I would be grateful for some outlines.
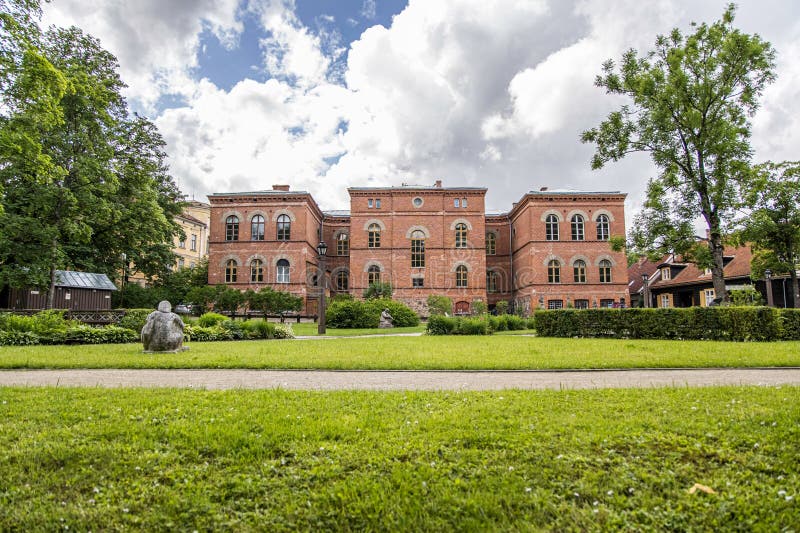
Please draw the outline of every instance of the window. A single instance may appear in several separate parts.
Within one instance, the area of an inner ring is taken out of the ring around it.
[[[601,283],[612,283],[611,269],[612,265],[610,261],[606,259],[599,261],[599,277]]]
[[[560,283],[560,265],[559,261],[555,260],[551,260],[548,264],[548,283]]]
[[[609,240],[609,219],[607,215],[603,214],[598,216],[596,230],[597,228],[597,240]]]
[[[600,302],[600,307],[603,308],[613,308],[615,303],[616,302],[612,299],[601,299]]]
[[[412,201],[413,206],[416,208],[418,208],[422,206],[423,204],[423,199],[419,197],[415,197]]]
[[[662,308],[666,308],[670,307],[670,295],[668,294],[662,294],[661,297],[661,306]]]
[[[589,300],[587,299],[577,299],[574,301],[574,305],[575,309],[588,309],[589,307]]]
[[[496,255],[496,235],[492,232],[488,232],[486,235],[486,255]]]
[[[232,259],[227,261],[225,271],[225,283],[235,283],[237,280],[237,266],[238,266],[236,261]]]
[[[196,234],[192,234],[191,237],[191,248],[190,246],[191,251],[196,251],[197,249],[197,236]]]
[[[709,306],[715,298],[715,292],[713,288],[709,289],[705,289],[704,292],[704,306]]]
[[[178,244],[178,247],[182,249],[185,249],[186,245],[186,243],[185,239],[181,239]]]
[[[468,273],[467,267],[463,265],[459,265],[456,269],[456,287],[463,288],[467,287],[467,271]]]
[[[265,220],[263,216],[259,215],[254,215],[251,220],[251,240],[256,241],[263,241],[265,237]]]
[[[263,282],[263,265],[262,261],[258,259],[253,259],[250,264],[250,282]]]
[[[185,265],[185,261],[184,258],[179,258],[178,261],[178,268],[182,269]]]
[[[555,214],[551,214],[546,217],[546,240],[551,241],[559,241],[559,223],[558,218]]]
[[[486,284],[487,292],[497,292],[497,284],[498,276],[497,272],[493,271],[487,271],[486,278]]]
[[[283,214],[277,217],[277,240],[284,241],[290,240],[291,228],[291,221],[288,215]]]
[[[367,274],[368,272],[368,286],[376,283],[380,283],[381,279],[381,269],[377,265],[373,265],[368,268]]]
[[[581,215],[575,214],[571,219],[571,236],[572,240],[580,241],[584,240],[584,219]]]
[[[226,241],[237,241],[239,237],[239,220],[237,216],[231,215],[226,218]]]
[[[380,235],[381,231],[380,226],[376,223],[372,223],[368,228],[368,248],[380,248]]]
[[[664,280],[670,280],[671,278],[671,270],[669,267],[665,267],[661,269],[661,279]]]
[[[412,287],[415,288],[422,288],[424,285],[424,278],[412,278]]]
[[[347,291],[349,284],[349,276],[347,271],[339,271],[336,276],[336,291]]]
[[[344,233],[340,233],[337,238],[337,256],[345,256],[349,255],[349,238],[348,234]]]
[[[369,198],[371,199],[368,199],[368,208],[373,208],[373,199]]]
[[[547,308],[551,310],[556,309],[562,309],[563,307],[563,300],[548,300],[548,306]]]
[[[381,199],[375,199],[375,207],[378,209],[382,208],[381,207]]]
[[[425,268],[425,234],[420,230],[414,230],[411,235],[411,268]]]
[[[194,269],[196,265],[195,262],[190,262],[190,269]]]
[[[455,248],[467,248],[467,225],[463,223],[458,223],[455,227]]]
[[[459,198],[455,198],[454,201],[454,206],[455,208],[459,208],[460,206],[460,200]]]
[[[573,265],[573,275],[575,283],[586,283],[586,265],[585,261],[581,260],[577,260]]]
[[[467,198],[462,198],[462,203],[461,201],[462,207],[463,208],[467,208]]]
[[[284,259],[280,259],[275,266],[277,267],[276,274],[276,283],[290,283],[290,264],[288,260]]]

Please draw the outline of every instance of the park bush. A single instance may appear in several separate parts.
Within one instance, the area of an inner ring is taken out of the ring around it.
[[[63,338],[59,337],[50,339],[50,343],[85,344],[133,343],[140,340],[140,334],[129,329],[115,326],[96,327],[85,325],[71,327],[67,329]]]
[[[394,327],[407,327],[419,325],[419,316],[412,310],[400,302],[387,299],[372,299],[367,301],[355,300],[345,300],[333,301],[328,308],[326,314],[327,325],[334,328],[343,328],[347,329],[360,328],[378,328],[380,321],[380,315],[384,309],[388,309],[393,319]]]
[[[144,326],[147,318],[150,313],[154,312],[154,309],[148,308],[137,308],[135,309],[126,309],[124,315],[118,324],[120,326],[140,333]]]
[[[241,326],[247,337],[251,339],[274,339],[275,325],[265,320],[257,319],[251,319],[241,323]]]
[[[798,329],[800,322],[797,310],[784,310],[766,307],[694,307],[690,308],[630,309],[542,310],[534,313],[534,326],[539,336],[560,337],[593,337],[650,339],[678,339],[736,341],[770,341],[795,339],[799,336]]]
[[[450,317],[438,315],[430,316],[427,325],[426,332],[430,335],[488,335],[492,333],[490,325],[490,321],[482,317]]]
[[[200,316],[197,321],[197,325],[204,328],[216,326],[221,324],[229,320],[229,317],[218,313],[211,312],[207,312]]]

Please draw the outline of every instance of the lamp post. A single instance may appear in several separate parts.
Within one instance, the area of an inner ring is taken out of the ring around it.
[[[317,246],[319,266],[318,284],[320,288],[319,310],[320,314],[318,321],[318,334],[322,335],[326,333],[326,305],[325,284],[326,280],[325,273],[325,262],[327,250],[327,244],[321,240]]]
[[[122,272],[120,298],[120,307],[124,309],[125,308],[124,304],[125,288],[126,279],[127,261],[127,256],[124,252],[121,254],[122,264]]]
[[[643,284],[643,292],[644,308],[650,308],[649,281],[649,277],[646,273],[641,275]]]
[[[767,304],[769,307],[773,307],[774,305],[772,290],[772,272],[770,269],[766,269],[764,273],[766,282]]]

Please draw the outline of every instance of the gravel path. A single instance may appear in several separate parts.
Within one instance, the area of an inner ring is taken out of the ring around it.
[[[152,370],[85,369],[75,370],[0,370],[0,386],[120,387],[164,387],[210,389],[241,389],[348,390],[356,389],[377,390],[469,390],[635,388],[731,385],[800,385],[800,368],[767,368],[763,369],[668,369],[577,371],[338,371],[268,370]]]

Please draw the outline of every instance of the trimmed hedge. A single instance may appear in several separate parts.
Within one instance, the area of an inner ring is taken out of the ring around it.
[[[800,338],[800,310],[763,307],[693,307],[689,308],[549,310],[541,310],[534,313],[535,328],[539,336],[558,337],[591,337],[646,339],[665,339],[743,341],[762,341],[795,340]]]
[[[524,330],[527,325],[525,319],[512,315],[468,317],[450,317],[438,315],[434,315],[428,318],[426,332],[431,335],[489,335],[496,331]]]
[[[357,328],[378,328],[380,321],[380,315],[384,309],[388,309],[393,319],[394,327],[409,327],[418,325],[420,320],[418,315],[403,303],[387,299],[372,299],[370,300],[348,300],[332,301],[326,312],[326,322],[329,327],[350,329]]]
[[[120,320],[118,324],[120,326],[140,333],[146,322],[146,320],[150,313],[154,312],[156,309],[144,308],[136,308],[132,309],[126,309],[124,315]]]

